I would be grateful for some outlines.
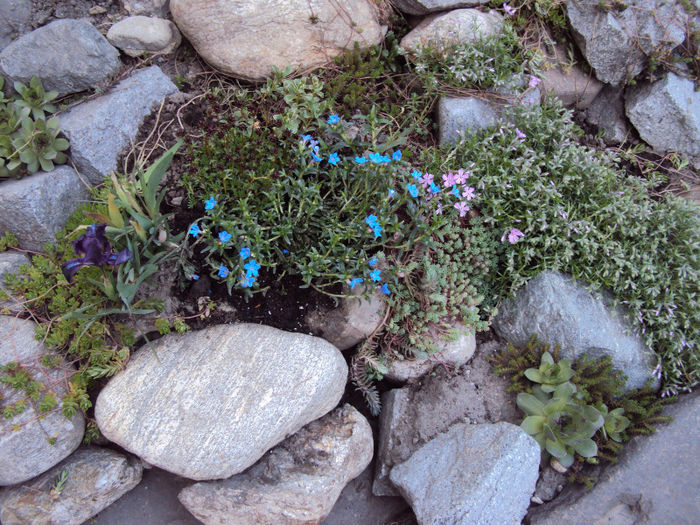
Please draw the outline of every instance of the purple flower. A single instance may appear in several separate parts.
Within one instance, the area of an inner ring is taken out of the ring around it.
[[[526,136],[525,134],[516,127],[515,129],[516,137],[521,140],[525,140]]]
[[[226,278],[229,274],[229,270],[226,266],[222,265],[221,265],[218,270],[218,273],[219,277],[224,278]]]
[[[110,244],[107,239],[105,233],[107,224],[93,225],[88,226],[86,233],[71,243],[76,254],[85,256],[71,259],[62,264],[61,269],[67,281],[70,282],[79,269],[85,266],[98,266],[105,265],[116,266],[124,263],[132,258],[133,254],[130,250],[126,248],[117,253],[113,252]]]
[[[475,192],[475,188],[468,186],[464,186],[463,189],[463,197],[467,200],[469,201],[475,198],[476,196]]]
[[[250,277],[251,276],[258,276],[258,270],[262,267],[253,259],[250,260],[250,261],[243,266],[246,271],[246,276]]]
[[[541,81],[541,79],[533,75],[531,75],[528,84],[529,88],[536,88],[537,86]]]
[[[511,16],[515,15],[516,11],[517,10],[504,2],[503,4],[503,8],[507,16]]]
[[[362,278],[354,278],[352,279],[347,281],[348,286],[349,284],[350,289],[354,289],[355,286],[360,283],[364,281],[363,280]]]
[[[225,231],[223,231],[218,234],[219,240],[223,243],[229,242],[228,241],[231,239],[232,235]]]
[[[332,153],[329,157],[328,162],[333,165],[336,166],[339,161],[339,158],[337,153]]]
[[[245,247],[241,249],[239,253],[240,257],[244,260],[248,258],[251,254],[251,252],[249,248]]]
[[[407,184],[406,188],[412,197],[417,197],[418,195],[418,190],[415,184]]]
[[[515,228],[512,228],[508,234],[507,238],[508,238],[509,243],[513,244],[517,243],[520,239],[524,238],[526,236],[521,231]],[[505,233],[501,240],[503,241],[505,237]]]
[[[381,270],[377,269],[375,269],[369,274],[372,281],[377,282],[381,280]]]
[[[454,206],[459,212],[459,216],[463,218],[466,214],[466,213],[470,208],[465,201],[461,201],[459,202],[454,204]]]
[[[190,228],[188,233],[194,237],[196,237],[201,231],[197,224],[193,224]]]
[[[339,116],[336,114],[331,114],[328,119],[328,124],[335,124],[339,122],[340,120]]]
[[[399,161],[402,157],[402,153],[401,150],[396,150],[392,155],[392,159],[395,161]]]
[[[360,157],[356,156],[355,158],[355,162],[358,164],[362,164],[367,162],[367,159],[363,157]]]
[[[469,172],[462,169],[459,169],[455,175],[455,183],[460,185],[466,183],[466,180],[469,178],[470,174]]]
[[[210,197],[209,199],[205,201],[205,210],[209,210],[213,209],[216,206],[217,202],[213,197]]]
[[[450,187],[456,184],[455,176],[452,172],[445,174],[442,175],[443,185],[446,188]]]
[[[421,177],[420,182],[421,183],[423,187],[427,187],[434,183],[433,180],[434,175],[429,173],[426,173]]]

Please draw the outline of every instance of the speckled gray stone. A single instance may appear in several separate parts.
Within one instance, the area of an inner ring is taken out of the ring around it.
[[[494,107],[486,101],[475,97],[460,98],[442,97],[439,102],[438,106],[439,138],[440,144],[449,144],[458,143],[465,136],[485,128],[495,126],[499,119],[498,113]]]
[[[625,389],[643,388],[653,376],[657,358],[644,344],[635,328],[625,316],[623,308],[611,309],[609,297],[587,291],[582,283],[558,272],[545,271],[532,279],[516,293],[515,297],[503,302],[493,322],[493,327],[499,335],[517,347],[525,347],[534,333],[540,341],[553,346],[561,345],[560,357],[574,360],[586,353],[590,359],[610,356],[613,366],[623,372],[628,378]]]
[[[368,422],[353,406],[346,405],[311,423],[273,449],[249,470],[225,480],[199,483],[185,489],[179,494],[179,499],[192,514],[205,524],[234,523],[238,525],[317,523],[328,515],[346,483],[361,473],[371,460],[373,451],[372,432]]]
[[[586,111],[586,120],[604,131],[603,140],[608,144],[620,144],[624,142],[630,133],[625,115],[623,93],[620,88],[614,88],[610,86],[605,86],[596,97]]]
[[[169,471],[194,480],[207,480],[227,478],[242,471],[257,461],[265,452],[309,422],[320,417],[336,406],[344,390],[347,377],[347,366],[342,355],[334,346],[322,339],[255,324],[216,325],[201,331],[167,336],[136,352],[125,370],[113,377],[97,398],[95,416],[100,429],[106,437],[150,463]]]
[[[0,519],[3,525],[49,524],[80,525],[121,497],[140,482],[142,474],[142,464],[137,460],[111,450],[94,447],[85,447],[79,449],[63,461],[42,475],[26,483],[0,491]],[[63,471],[67,472],[66,482],[59,494],[52,493],[52,488]]]
[[[31,0],[4,0],[0,5],[0,50],[8,45],[23,32],[30,22],[32,10],[32,4]]]
[[[390,478],[411,505],[421,525],[459,525],[482,524],[519,525],[527,511],[537,481],[540,458],[540,446],[518,426],[503,422],[483,425],[456,424],[421,447],[405,462],[394,467],[390,474]]]
[[[452,10],[457,8],[474,7],[479,5],[488,4],[489,0],[392,0],[392,4],[395,8],[404,13],[414,15],[423,15],[431,12]]]
[[[24,412],[9,419],[0,418],[0,486],[22,483],[44,472],[58,463],[75,450],[82,440],[85,426],[84,417],[80,411],[68,419],[61,412],[61,398],[66,392],[67,373],[72,366],[64,361],[57,368],[47,369],[39,362],[44,352],[43,345],[35,339],[35,324],[31,321],[19,319],[12,316],[0,316],[0,365],[5,365],[13,361],[23,365],[32,375],[33,379],[49,387],[54,393],[59,405],[55,410],[42,415],[36,411],[33,403],[28,403]],[[4,407],[26,398],[26,394],[0,382],[0,398]],[[49,442],[50,438],[56,438],[54,445]]]

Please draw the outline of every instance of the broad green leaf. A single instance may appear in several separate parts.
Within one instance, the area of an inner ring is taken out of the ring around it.
[[[542,432],[544,424],[546,418],[542,416],[527,416],[523,421],[520,426],[526,433],[530,435],[534,435]]]
[[[516,401],[518,406],[525,412],[529,415],[537,415],[541,416],[545,415],[545,408],[544,404],[533,395],[525,393],[519,393]]]
[[[148,169],[143,172],[142,177],[142,189],[144,196],[144,200],[153,218],[159,213],[155,208],[156,202],[156,193],[163,176],[169,167],[176,152],[184,142],[180,140],[151,165]]]
[[[586,439],[574,445],[574,449],[577,453],[586,458],[593,457],[597,455],[597,445],[592,439]]]

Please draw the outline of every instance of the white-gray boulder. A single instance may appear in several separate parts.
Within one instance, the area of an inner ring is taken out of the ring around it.
[[[118,50],[112,47],[100,32],[86,20],[64,19],[57,20],[24,35],[11,43],[0,52],[0,73],[14,81],[20,81],[27,84],[33,76],[39,77],[45,91],[56,90],[61,95],[79,92],[95,86],[118,72],[121,67]]]
[[[334,57],[353,47],[356,41],[363,48],[378,44],[382,41],[386,28],[379,25],[376,8],[370,0],[269,0],[262,2],[255,0],[244,0],[233,2],[226,0],[171,0],[170,8],[174,21],[204,60],[217,69],[237,77],[258,82],[270,76],[275,67],[283,70],[288,67],[299,71],[312,69],[325,64]]]
[[[344,390],[348,371],[341,353],[326,340],[302,334],[286,332],[262,325],[238,324],[216,326],[182,335],[169,335],[136,352],[124,371],[113,377],[98,397],[95,407],[96,422],[105,437],[137,455],[149,463],[193,480],[207,480],[227,478],[251,466],[267,451],[286,437],[336,406]]]
[[[439,140],[440,144],[452,144],[460,142],[465,136],[480,130],[495,126],[498,122],[500,117],[496,108],[488,102],[480,98],[474,97],[441,97],[438,104]]]
[[[658,152],[663,153],[671,151],[682,153],[691,157],[700,158],[700,93],[695,90],[693,81],[670,72],[663,78],[650,84],[639,84],[628,89],[625,98],[626,113],[630,121],[639,133],[640,137]]]
[[[625,114],[625,104],[622,89],[609,86],[605,86],[587,109],[585,114],[587,122],[596,126],[604,132],[603,140],[608,144],[621,144],[628,138],[629,131]]]
[[[80,525],[98,513],[132,489],[140,482],[142,474],[142,464],[137,460],[111,450],[94,447],[84,447],[79,449],[66,459],[39,477],[21,485],[0,490],[0,520],[3,525],[47,524]],[[63,472],[66,479],[61,489],[56,486]]]
[[[157,65],[135,71],[106,94],[98,98],[81,103],[59,117],[60,128],[70,141],[72,158],[80,173],[93,184],[101,183],[104,177],[117,170],[117,159],[123,150],[130,147],[142,122],[165,97],[178,91],[175,86]]]
[[[3,407],[13,406],[18,402],[24,401],[27,405],[24,411],[10,418],[0,418],[0,486],[12,485],[22,483],[48,470],[73,452],[79,445],[83,437],[85,426],[83,414],[79,413],[68,419],[61,412],[63,395],[67,393],[66,383],[72,369],[71,365],[64,361],[57,368],[49,369],[40,364],[45,351],[43,345],[35,339],[35,323],[10,316],[0,316],[0,366],[15,362],[20,365],[31,375],[33,380],[46,386],[45,392],[52,392],[58,404],[57,408],[47,413],[41,413],[35,404],[27,400],[26,392],[14,389],[5,383],[0,383],[0,397]]]
[[[462,423],[453,426],[446,432],[437,436],[419,449],[405,462],[394,467],[389,477],[412,506],[420,525],[461,525],[480,524],[519,525],[526,513],[538,476],[540,457],[540,448],[536,441],[525,433],[520,427],[507,423],[471,425]]]
[[[24,32],[25,28],[29,25],[32,11],[32,4],[31,0],[4,0],[0,5],[0,51]]]
[[[162,17],[160,18],[167,16],[169,9],[169,0],[120,0],[125,10],[131,15],[140,15]]]
[[[181,35],[174,23],[168,20],[137,15],[125,18],[111,26],[106,36],[109,42],[129,56],[137,57],[147,53],[159,53],[166,54],[174,52],[181,43]]]
[[[532,279],[516,293],[515,297],[503,302],[493,322],[493,327],[499,335],[517,347],[525,347],[533,333],[542,342],[553,346],[561,345],[559,357],[575,360],[585,353],[591,358],[611,357],[613,366],[628,376],[625,389],[629,390],[645,387],[650,379],[654,379],[653,371],[657,360],[653,352],[644,345],[638,332],[626,317],[623,308],[612,309],[610,297],[590,292],[579,282],[559,272],[545,271]]]
[[[68,218],[81,204],[85,204],[89,197],[88,185],[70,166],[59,166],[50,172],[39,172],[25,178],[4,182],[0,190],[0,233],[9,232],[16,234],[20,248],[35,251],[42,251],[46,243],[55,243],[55,234],[63,229]]]
[[[309,424],[266,454],[263,459],[245,472],[222,481],[202,482],[184,489],[178,496],[183,505],[199,520],[206,524],[235,523],[239,525],[277,524],[286,523],[318,523],[328,515],[345,485],[362,472],[372,459],[373,449],[372,431],[366,419],[352,406],[346,405]]]
[[[401,12],[412,15],[423,15],[431,12],[452,10],[457,8],[474,7],[481,5],[488,4],[488,0],[392,0],[392,4]]]

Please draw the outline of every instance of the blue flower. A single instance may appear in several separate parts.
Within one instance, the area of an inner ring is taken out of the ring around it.
[[[314,152],[316,151],[312,152],[312,157],[314,161],[320,162],[322,159],[322,157],[318,156],[316,152]]]
[[[388,193],[388,197],[390,198],[394,196],[395,196],[396,191],[392,188],[389,188]]]
[[[457,186],[455,184],[452,188],[451,193],[455,195],[455,196],[459,198],[460,196],[460,192]]]
[[[392,155],[392,159],[396,161],[398,161],[402,158],[402,154],[401,150],[396,150]]]
[[[217,202],[213,197],[210,197],[209,199],[205,201],[205,210],[209,210],[213,209],[216,206]]]
[[[328,162],[333,165],[336,166],[339,161],[339,157],[338,157],[337,153],[332,153],[329,157]]]
[[[196,274],[192,274],[191,277],[192,280],[199,280],[200,276]]]
[[[231,238],[232,236],[227,231],[223,231],[218,234],[219,240],[223,243],[224,243],[228,242]]]
[[[303,142],[301,143],[303,144],[307,144],[305,143],[312,140],[312,136],[310,135],[301,134],[300,136]]]
[[[422,178],[422,173],[416,170],[413,170],[412,174],[411,172],[411,175],[414,179],[419,180]]]
[[[222,265],[219,268],[218,273],[219,277],[225,278],[227,277],[229,273],[229,269],[226,266]]]
[[[314,151],[318,151],[319,147],[318,146],[319,142],[316,140],[311,139],[310,141],[309,139],[309,144],[310,148]]]
[[[376,257],[372,257],[368,262],[368,265],[371,267],[375,267],[378,263],[378,261]]]
[[[391,159],[387,156],[381,156],[380,159],[381,162],[384,163],[390,163],[391,161]]]
[[[328,120],[328,124],[335,124],[339,122],[340,120],[339,116],[337,114],[333,114],[329,116]]]
[[[362,278],[353,278],[347,282],[350,288],[350,289],[354,289],[355,286],[360,283],[364,281],[363,280]]]
[[[391,291],[390,291],[387,283],[384,283],[381,288],[381,290],[384,294],[389,295],[391,294]]]
[[[415,184],[408,184],[407,187],[408,192],[409,192],[412,197],[417,197],[418,195],[418,190]]]
[[[241,287],[245,288],[248,287],[252,287],[256,280],[254,276],[248,275],[244,275],[241,279],[240,283]]]
[[[259,270],[261,266],[253,259],[252,259],[242,267],[247,270],[246,271],[246,276],[250,277],[251,276],[257,276],[258,274],[258,270]]]
[[[190,228],[188,233],[194,237],[196,237],[199,233],[203,233],[202,232],[198,226],[199,225],[193,224]]]
[[[286,249],[282,249],[282,253],[284,254],[288,254],[289,252],[290,251]]]
[[[383,157],[378,153],[370,153],[369,155],[370,161],[376,164],[382,163],[382,161]]]
[[[373,227],[373,231],[375,238],[381,237],[382,228],[379,224],[375,224]]]
[[[240,257],[244,260],[248,258],[251,254],[251,252],[249,248],[245,247],[241,249],[239,253]]]
[[[356,156],[355,158],[355,162],[358,164],[362,164],[367,162],[367,159],[363,157],[360,157]]]
[[[381,270],[377,269],[376,269],[369,273],[371,280],[375,282],[381,281]]]
[[[366,224],[371,227],[373,227],[378,224],[378,218],[374,215],[370,214],[365,220]]]
[[[431,193],[435,194],[441,192],[441,189],[433,182],[431,182],[430,187],[430,189]]]

